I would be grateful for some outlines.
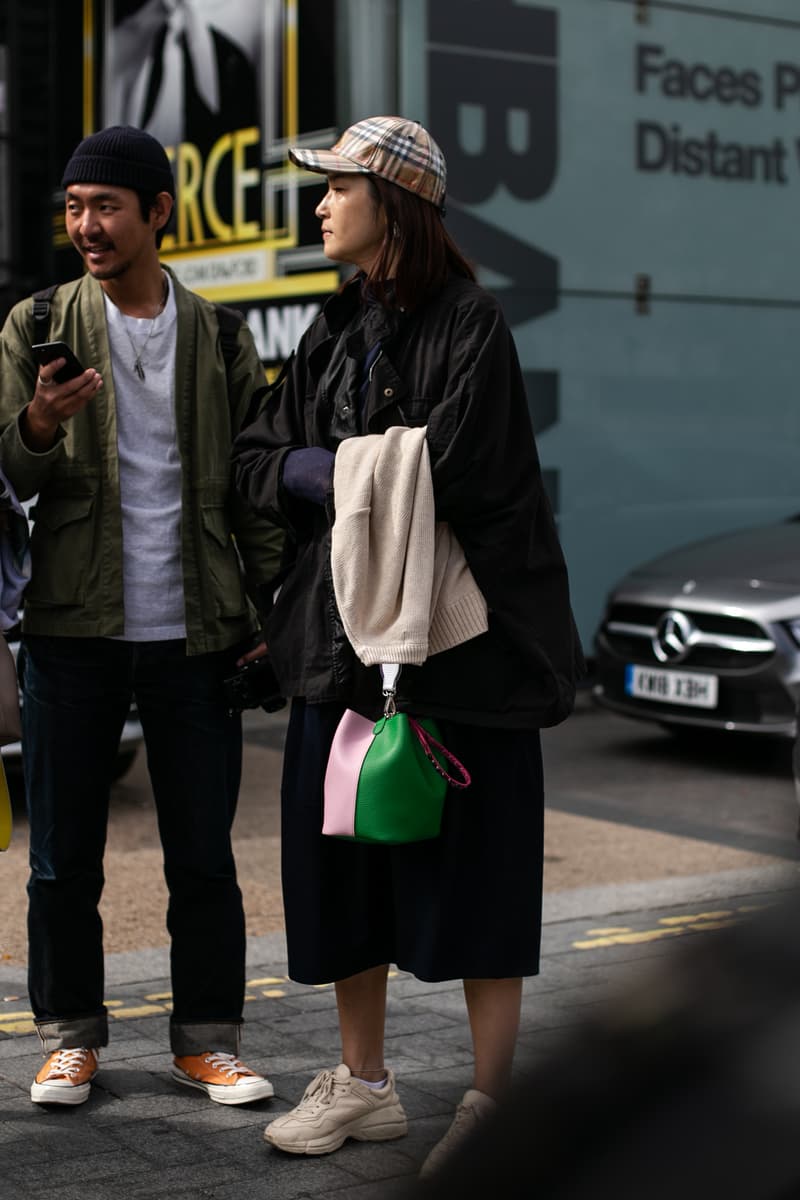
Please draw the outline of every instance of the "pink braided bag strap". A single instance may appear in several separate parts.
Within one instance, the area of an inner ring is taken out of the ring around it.
[[[464,789],[471,784],[471,775],[462,763],[436,739],[425,730],[414,717],[409,715],[408,720],[426,755],[438,773],[452,786],[458,789]],[[461,779],[455,778],[448,773],[438,760],[431,747],[435,747],[442,755],[461,775]]]

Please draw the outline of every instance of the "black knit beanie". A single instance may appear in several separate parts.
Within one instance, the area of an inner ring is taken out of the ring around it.
[[[67,164],[61,182],[65,188],[74,183],[106,184],[146,192],[168,192],[174,199],[175,191],[173,175],[166,153],[160,143],[149,134],[132,126],[111,126],[87,137],[77,146]]]

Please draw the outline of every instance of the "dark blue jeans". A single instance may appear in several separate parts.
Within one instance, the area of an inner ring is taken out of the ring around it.
[[[101,916],[99,912],[112,766],[132,696],[136,696],[157,812],[169,898],[167,926],[170,935],[173,1000],[171,1043],[174,1054],[200,1053],[208,1049],[237,1052],[244,995],[245,945],[244,913],[229,836],[241,778],[241,719],[228,715],[220,682],[233,665],[234,651],[186,657],[184,641],[129,643],[107,639],[31,636],[23,639],[19,662],[23,691],[23,757],[30,824],[29,937],[29,988],[31,1004],[45,1050],[107,1044]]]

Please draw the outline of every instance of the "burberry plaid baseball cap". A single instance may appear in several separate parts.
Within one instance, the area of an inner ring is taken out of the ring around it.
[[[348,128],[330,150],[314,150],[295,147],[288,150],[290,161],[309,171],[325,174],[341,174],[356,173],[377,175],[419,196],[439,209],[443,208],[446,189],[446,166],[443,154],[431,136],[418,122],[395,116],[366,118]]]

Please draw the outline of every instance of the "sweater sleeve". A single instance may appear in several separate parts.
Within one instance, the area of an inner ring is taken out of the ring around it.
[[[307,447],[289,451],[285,458],[282,480],[284,489],[291,496],[319,505],[324,505],[331,486],[333,468],[335,457],[333,452],[322,447]]]

